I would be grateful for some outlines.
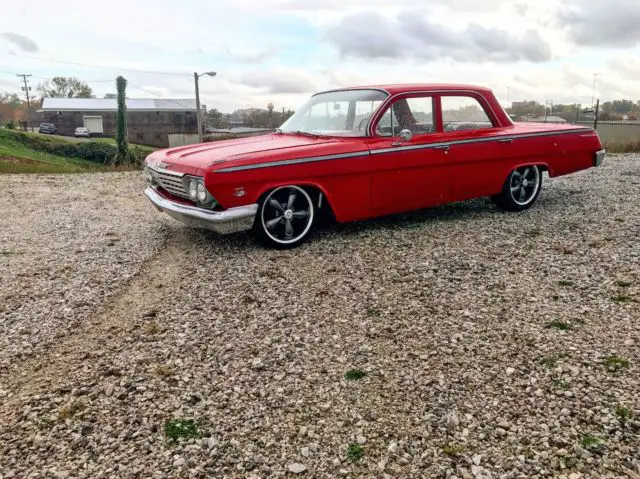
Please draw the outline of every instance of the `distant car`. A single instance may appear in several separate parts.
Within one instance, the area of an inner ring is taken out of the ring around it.
[[[83,127],[77,127],[75,130],[74,135],[76,138],[79,137],[84,137],[89,138],[90,136],[90,132],[87,128]]]
[[[51,123],[41,123],[39,126],[39,133],[48,134],[55,134],[57,130],[55,125]]]

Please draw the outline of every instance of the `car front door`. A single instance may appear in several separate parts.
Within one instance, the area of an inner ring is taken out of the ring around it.
[[[375,135],[369,141],[371,172],[371,215],[381,215],[424,207],[446,202],[449,195],[448,146],[441,143],[444,134],[438,131],[434,97],[430,95],[412,95],[395,99],[379,118],[374,128]],[[400,135],[401,131],[410,136],[403,139]]]

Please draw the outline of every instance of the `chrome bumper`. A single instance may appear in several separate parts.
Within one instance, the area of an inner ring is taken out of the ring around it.
[[[251,229],[259,206],[255,204],[232,208],[224,211],[211,211],[198,207],[181,204],[167,199],[158,194],[153,188],[149,187],[144,192],[147,197],[158,210],[167,214],[177,220],[192,227],[208,229],[220,234],[226,234]]]
[[[606,152],[603,148],[595,153],[594,164],[596,167],[601,165],[605,157],[606,153]]]

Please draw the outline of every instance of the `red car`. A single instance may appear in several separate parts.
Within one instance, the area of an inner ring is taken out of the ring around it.
[[[317,93],[277,130],[269,135],[185,146],[153,152],[144,163],[151,186],[144,191],[156,208],[189,225],[224,233],[253,229],[259,238],[276,247],[292,247],[306,239],[320,213],[329,213],[340,223],[489,195],[500,208],[517,211],[529,208],[539,195],[544,170],[553,177],[600,165],[605,155],[596,131],[581,126],[532,123],[513,123],[489,89],[472,86],[423,84],[356,87]]]

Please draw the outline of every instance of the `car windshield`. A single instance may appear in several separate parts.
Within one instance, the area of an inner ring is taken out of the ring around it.
[[[361,137],[367,135],[367,126],[371,117],[386,98],[388,93],[378,90],[362,89],[360,90],[345,90],[322,93],[313,96],[288,119],[278,130],[282,133],[297,133],[318,135],[349,137]]]

